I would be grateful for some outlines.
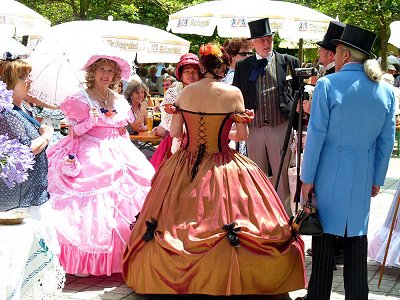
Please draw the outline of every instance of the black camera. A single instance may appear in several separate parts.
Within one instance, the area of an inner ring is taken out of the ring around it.
[[[294,76],[300,78],[305,78],[305,79],[309,78],[313,76],[317,76],[317,69],[313,67],[311,68],[295,68],[294,71]]]

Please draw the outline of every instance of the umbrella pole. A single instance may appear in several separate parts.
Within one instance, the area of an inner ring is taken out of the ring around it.
[[[93,105],[91,100],[87,93],[85,88],[81,81],[80,80],[78,76],[74,70],[70,62],[69,58],[66,57],[66,60],[72,71],[79,83],[79,85],[84,94],[88,101],[88,103],[91,109],[93,108]]]
[[[400,202],[400,194],[399,192],[397,199],[396,207],[392,221],[387,243],[384,258],[383,263],[381,267],[380,274],[378,282],[378,288],[380,288],[380,286],[384,270],[388,253],[389,248],[391,240],[392,235],[396,221],[398,211]]]

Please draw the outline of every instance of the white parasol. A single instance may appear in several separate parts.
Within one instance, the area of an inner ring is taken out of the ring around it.
[[[170,15],[167,29],[175,33],[180,33],[195,34],[207,36],[211,36],[216,28],[219,36],[224,37],[249,37],[250,34],[247,23],[254,20],[269,17],[270,24],[273,31],[278,31],[280,37],[284,39],[297,41],[301,38],[311,40],[321,40],[326,32],[330,21],[334,19],[313,9],[293,3],[280,1],[258,0],[218,0],[201,3],[187,8]]]
[[[85,73],[82,69],[91,56],[97,54],[112,56],[121,58],[127,60],[124,56],[123,52],[110,46],[102,40],[100,36],[92,35],[91,36],[81,35],[78,31],[74,34],[60,36],[57,32],[48,32],[42,40],[40,41],[28,60],[32,66],[32,81],[30,92],[31,95],[46,103],[53,105],[59,104],[69,95],[85,89],[84,82],[84,77]]]

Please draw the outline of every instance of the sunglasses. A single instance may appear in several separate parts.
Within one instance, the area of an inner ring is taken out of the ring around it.
[[[243,56],[249,56],[253,54],[252,52],[239,52],[236,54]]]

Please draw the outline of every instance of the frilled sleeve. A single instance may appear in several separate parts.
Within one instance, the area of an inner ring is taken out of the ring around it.
[[[237,123],[247,123],[251,122],[254,118],[254,111],[252,110],[247,110],[246,108],[245,112],[239,112],[231,113],[231,118]]]
[[[79,136],[85,133],[93,127],[97,123],[98,119],[89,113],[90,109],[89,104],[81,97],[74,95],[66,98],[60,106],[60,108],[66,116],[68,123],[73,126],[74,133]]]
[[[90,108],[88,103],[78,94],[67,97],[62,103],[61,102],[60,108],[66,117],[68,124],[73,125],[74,125],[83,121],[89,118],[89,114]]]

